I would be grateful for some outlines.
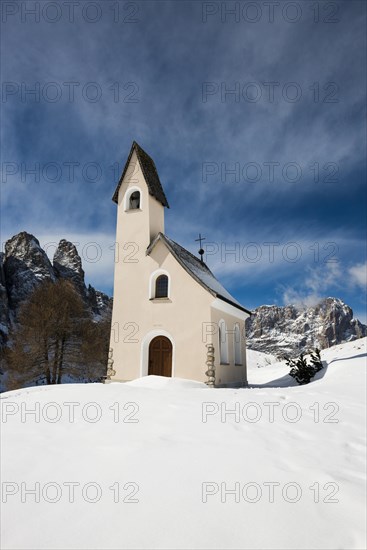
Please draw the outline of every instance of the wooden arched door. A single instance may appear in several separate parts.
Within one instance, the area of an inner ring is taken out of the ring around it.
[[[172,346],[171,342],[167,337],[161,336],[156,336],[151,342],[149,346],[149,364],[148,375],[154,375],[172,377]]]

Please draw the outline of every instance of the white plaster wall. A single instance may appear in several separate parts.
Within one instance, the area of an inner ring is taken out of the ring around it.
[[[211,310],[211,318],[213,325],[213,332],[215,329],[215,334],[213,334],[213,343],[215,352],[216,385],[221,386],[225,386],[247,384],[246,346],[245,327],[245,322],[244,317],[246,316],[239,311],[240,318],[212,307]],[[229,360],[228,365],[220,364],[220,357],[219,334],[218,328],[221,318],[225,321],[227,329],[228,355]],[[242,365],[235,365],[234,340],[234,327],[236,323],[240,325],[241,345]],[[225,310],[226,304],[223,305]]]

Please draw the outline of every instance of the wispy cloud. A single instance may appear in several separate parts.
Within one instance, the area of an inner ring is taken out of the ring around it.
[[[296,287],[289,286],[284,288],[283,293],[283,301],[284,305],[291,304],[304,307],[308,307],[316,305],[324,296],[326,292],[334,292],[340,288],[342,273],[339,263],[326,263],[322,268],[308,268],[304,282]]]
[[[363,263],[361,263],[353,266],[348,269],[348,272],[350,276],[350,279],[351,283],[356,285],[360,287],[366,292],[367,286],[367,262]]]

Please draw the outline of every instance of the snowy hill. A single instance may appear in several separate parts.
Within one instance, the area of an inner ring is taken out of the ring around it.
[[[308,386],[298,386],[289,378],[284,364],[272,364],[259,368],[255,360],[249,368],[250,389],[211,389],[197,382],[149,377],[130,383],[48,386],[19,390],[2,394],[2,544],[4,549],[220,549],[365,549],[365,412],[366,338],[325,350],[322,356],[329,366]],[[37,411],[26,416],[26,409]]]

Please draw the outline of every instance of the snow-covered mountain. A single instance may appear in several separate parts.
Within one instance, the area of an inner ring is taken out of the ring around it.
[[[352,341],[367,335],[367,327],[354,318],[352,309],[340,299],[330,297],[322,300],[313,307],[303,308],[292,305],[281,307],[273,305],[264,305],[254,310],[253,315],[246,320],[247,344],[248,348],[281,357],[288,355],[292,356],[302,351],[307,351],[311,348],[317,347],[323,349],[345,342]]]
[[[5,343],[12,324],[16,321],[18,309],[23,302],[28,299],[37,285],[46,280],[55,281],[60,278],[69,279],[73,284],[96,319],[109,319],[111,315],[112,301],[107,295],[85,284],[82,262],[76,248],[72,243],[65,240],[61,240],[54,255],[52,264],[36,237],[26,232],[21,232],[7,241],[5,245],[5,253],[0,253],[0,345]]]

